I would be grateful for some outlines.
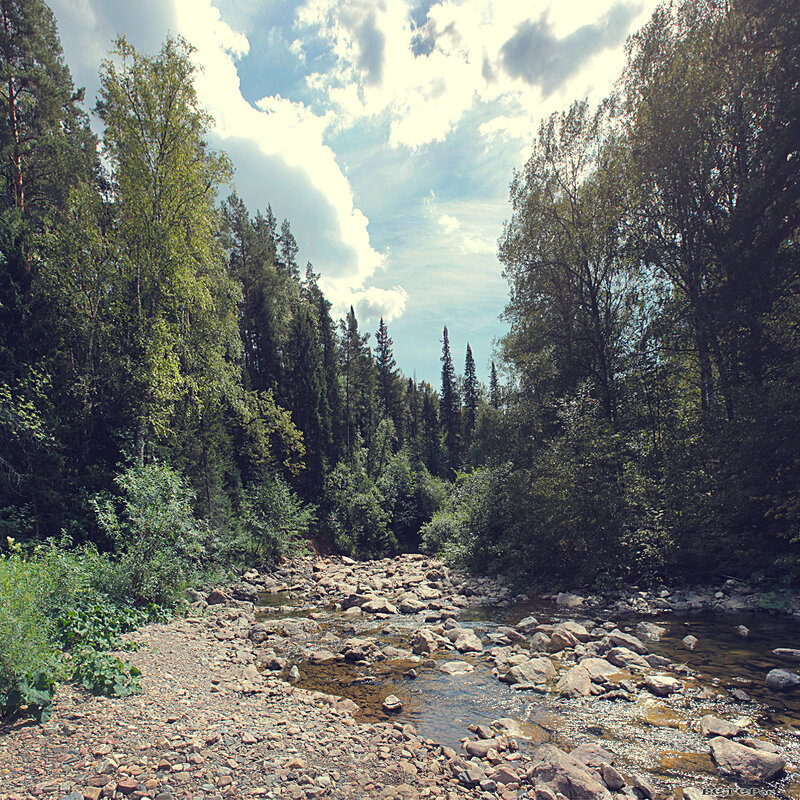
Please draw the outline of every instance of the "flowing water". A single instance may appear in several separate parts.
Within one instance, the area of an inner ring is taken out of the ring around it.
[[[652,651],[688,668],[676,673],[686,684],[686,693],[663,699],[641,692],[635,702],[561,698],[556,695],[514,690],[498,680],[487,657],[437,651],[420,663],[405,661],[376,662],[367,666],[338,662],[316,665],[300,661],[301,686],[349,698],[359,705],[358,719],[367,720],[387,719],[380,704],[391,693],[402,699],[403,711],[392,718],[414,723],[420,735],[457,749],[470,724],[486,723],[507,716],[523,723],[529,740],[519,740],[524,749],[549,741],[568,750],[587,739],[599,741],[616,755],[618,767],[662,787],[695,786],[708,793],[736,798],[750,797],[800,800],[800,775],[795,774],[768,786],[744,787],[718,775],[710,758],[708,744],[695,729],[696,720],[709,713],[731,720],[751,720],[753,735],[777,743],[791,765],[800,766],[800,691],[778,694],[764,687],[764,676],[774,667],[794,668],[776,658],[771,651],[777,647],[800,648],[800,622],[764,612],[755,614],[721,615],[706,613],[685,617],[669,614],[645,619],[667,629],[660,641],[648,643]],[[420,622],[402,615],[377,625],[372,617],[349,618],[332,610],[314,614],[329,637],[375,637],[380,645],[408,648],[411,632]],[[576,609],[564,610],[551,603],[540,601],[501,607],[474,607],[461,614],[460,623],[484,636],[499,625],[512,625],[531,613],[542,623],[587,619]],[[307,614],[302,599],[284,595],[269,598],[280,616]],[[473,663],[475,672],[450,676],[438,670],[441,663],[457,659]],[[749,702],[734,702],[726,690],[741,688],[753,699]],[[640,618],[614,618],[622,630],[633,630]],[[688,651],[680,640],[689,633],[699,640],[694,651]],[[603,622],[604,616],[592,609],[588,619]],[[745,639],[736,630],[741,624],[751,631]]]

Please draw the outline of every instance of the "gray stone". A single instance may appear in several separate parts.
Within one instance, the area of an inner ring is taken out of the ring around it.
[[[699,640],[695,636],[691,635],[688,635],[681,640],[685,648],[691,651],[694,650]]]
[[[611,764],[603,763],[600,767],[601,774],[603,781],[609,790],[616,792],[623,788],[625,786],[625,782],[620,774]]]
[[[620,668],[605,659],[597,657],[588,657],[583,659],[579,662],[579,666],[583,667],[589,674],[592,679],[601,678],[620,673]]]
[[[738,735],[744,730],[741,726],[708,714],[702,717],[699,721],[699,727],[704,737],[719,737],[732,738]]]
[[[630,670],[646,671],[651,667],[644,658],[625,647],[613,647],[606,655],[606,660],[618,667]]]
[[[644,682],[645,687],[653,694],[659,697],[665,697],[682,691],[683,685],[679,680],[671,676],[660,674],[650,675],[645,677]]]
[[[800,662],[800,649],[786,648],[777,648],[772,651],[774,655],[787,660],[796,662]]]
[[[615,758],[611,753],[594,742],[588,741],[578,746],[570,752],[570,756],[578,760],[586,766],[592,768],[596,769],[600,767],[604,764],[609,764],[613,765]]]
[[[770,781],[782,773],[786,765],[785,759],[776,754],[748,747],[723,737],[715,737],[709,741],[712,757],[719,771],[724,774],[733,775],[748,782]]]
[[[590,674],[587,669],[579,664],[568,670],[560,679],[557,684],[556,688],[561,696],[570,698],[579,697],[585,697],[591,694],[592,683]]]
[[[444,673],[450,675],[459,675],[473,672],[475,668],[472,664],[464,661],[452,661],[443,663],[439,666],[439,670]]]
[[[609,642],[614,647],[624,647],[640,655],[645,655],[649,652],[647,647],[636,637],[615,629],[608,633],[604,640]]]
[[[541,684],[556,677],[556,671],[550,659],[543,657],[530,659],[522,664],[516,665],[507,672],[503,679],[506,682],[512,684],[528,683],[535,684]]]
[[[473,652],[483,652],[483,646],[480,640],[474,632],[470,630],[464,629],[460,633],[454,642],[455,649],[462,653]]]
[[[578,607],[584,603],[584,597],[570,593],[562,592],[557,595],[556,601],[557,605],[569,608]]]
[[[582,762],[551,745],[543,745],[537,749],[534,755],[533,764],[527,774],[528,779],[536,785],[544,784],[555,793],[562,795],[570,800],[610,800],[611,796],[608,790]]]
[[[548,651],[550,643],[550,638],[544,631],[538,631],[531,637],[531,651],[537,651],[544,652]]]
[[[529,634],[533,632],[540,622],[533,616],[527,616],[518,622],[515,627],[516,629],[524,634]]]
[[[382,706],[383,710],[389,713],[396,713],[402,710],[402,703],[399,698],[392,694],[389,694],[383,701]]]
[[[665,628],[656,624],[644,621],[642,621],[637,624],[636,631],[639,636],[654,641],[659,641],[666,631]]]
[[[738,625],[736,628],[738,635],[743,638],[747,638],[750,633],[750,629],[743,625]]]
[[[795,688],[800,682],[800,676],[793,672],[787,670],[777,669],[773,669],[767,674],[765,682],[767,687],[777,691],[785,691]]]

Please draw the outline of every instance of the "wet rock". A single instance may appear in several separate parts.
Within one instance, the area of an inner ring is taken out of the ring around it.
[[[547,648],[548,651],[554,653],[566,649],[571,649],[577,646],[579,643],[578,639],[570,632],[558,626],[552,633]]]
[[[589,674],[591,679],[606,678],[612,675],[620,674],[620,668],[605,659],[597,657],[588,657],[583,659],[579,662],[579,666],[583,667]]]
[[[475,668],[472,664],[464,661],[453,661],[444,663],[439,666],[439,670],[444,673],[450,675],[459,675],[473,672]]]
[[[748,747],[723,737],[717,737],[710,740],[711,755],[719,771],[724,774],[731,775],[749,782],[766,781],[772,780],[782,773],[786,765],[785,759],[776,754]]]
[[[766,686],[776,691],[786,691],[795,688],[800,682],[800,676],[793,672],[781,669],[773,669],[767,675],[765,681]]]
[[[535,684],[543,684],[556,677],[556,670],[549,658],[542,657],[530,659],[522,664],[513,666],[502,679],[509,684],[520,684],[524,683]]]
[[[400,612],[404,614],[415,614],[427,608],[427,604],[415,597],[411,596],[406,596],[400,599],[399,608]]]
[[[412,639],[412,652],[415,654],[428,654],[438,648],[438,640],[433,632],[427,629],[419,629],[414,635]]]
[[[579,697],[585,697],[590,695],[592,691],[592,683],[590,674],[586,668],[580,665],[576,665],[567,671],[560,679],[557,684],[556,689],[561,696],[570,698]]]
[[[561,795],[572,800],[610,800],[611,796],[608,790],[584,764],[566,753],[551,745],[543,745],[535,751],[533,763],[527,774],[527,779],[537,786],[537,798],[539,784],[543,784],[557,796]]]
[[[291,682],[295,682],[299,680],[301,676],[298,667],[294,664],[289,671],[288,678]]]
[[[382,706],[383,710],[389,713],[396,713],[402,710],[402,703],[399,698],[392,694],[387,696],[383,701]]]
[[[688,635],[681,640],[685,648],[691,651],[693,651],[698,643],[699,640],[693,635]]]
[[[608,633],[603,639],[613,647],[623,647],[640,655],[646,655],[649,651],[647,647],[637,637],[624,633],[618,629],[614,629]]]
[[[640,621],[636,627],[636,633],[641,637],[654,641],[659,641],[666,631],[665,628],[656,624],[644,621]]]
[[[388,599],[381,597],[377,597],[368,600],[361,605],[362,611],[375,614],[397,614],[398,610]]]
[[[750,629],[743,625],[738,625],[736,628],[738,635],[743,638],[747,638],[750,633]]]
[[[709,714],[701,717],[698,724],[702,735],[706,737],[719,737],[732,738],[740,734],[744,729],[739,725],[719,718]]]
[[[587,643],[591,638],[585,626],[573,620],[568,620],[558,625],[556,630],[561,631],[567,631],[576,639],[581,643]]]
[[[776,754],[780,754],[780,748],[771,742],[761,739],[749,737],[741,740],[741,743],[752,748]]]
[[[681,681],[671,676],[660,674],[645,676],[644,683],[645,688],[653,694],[659,697],[664,697],[683,691],[683,685]]]
[[[562,592],[557,595],[556,600],[557,605],[568,608],[572,608],[580,606],[584,603],[584,597],[570,593]]]
[[[508,749],[508,741],[506,737],[497,737],[489,739],[468,740],[463,743],[463,748],[469,755],[480,758],[486,758],[491,750],[500,751]]]
[[[800,649],[786,648],[776,648],[771,652],[778,657],[789,661],[800,662]]]
[[[468,764],[464,770],[459,773],[458,779],[461,784],[469,788],[477,786],[486,779],[485,771],[475,764]]]
[[[600,770],[603,781],[609,790],[613,792],[621,790],[625,785],[625,781],[617,770],[611,765],[611,764],[605,763],[600,766]]]

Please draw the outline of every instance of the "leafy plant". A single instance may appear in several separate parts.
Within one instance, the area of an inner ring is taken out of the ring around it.
[[[36,669],[32,673],[18,676],[13,680],[5,682],[0,682],[0,707],[5,715],[12,716],[24,711],[40,724],[46,723],[51,716],[53,698],[56,691],[56,682],[52,673],[45,669]]]
[[[73,679],[94,694],[115,697],[124,697],[141,692],[141,671],[127,661],[111,654],[99,652],[92,647],[78,649],[73,655]]]

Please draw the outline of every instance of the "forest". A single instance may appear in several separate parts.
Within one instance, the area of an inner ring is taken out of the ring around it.
[[[92,134],[83,91],[73,85],[52,14],[43,0],[2,0],[0,152],[0,586],[20,602],[3,613],[17,619],[34,589],[56,599],[90,585],[105,598],[170,605],[186,585],[231,569],[312,549],[364,558],[424,550],[474,570],[502,573],[526,586],[613,586],[725,575],[790,585],[800,578],[800,25],[791,2],[694,0],[661,7],[627,45],[627,63],[613,94],[596,109],[579,100],[541,124],[525,167],[511,175],[510,216],[500,236],[498,257],[509,286],[506,335],[496,344],[489,387],[480,384],[469,344],[462,375],[455,371],[446,326],[441,341],[441,386],[418,382],[397,370],[388,325],[365,332],[352,309],[337,322],[311,263],[301,267],[289,220],[277,221],[266,196],[260,209],[248,209],[236,193],[231,161],[205,143],[212,121],[196,99],[190,42],[170,37],[156,54],[141,53],[121,35],[100,68],[101,90],[92,109],[104,131]]]

